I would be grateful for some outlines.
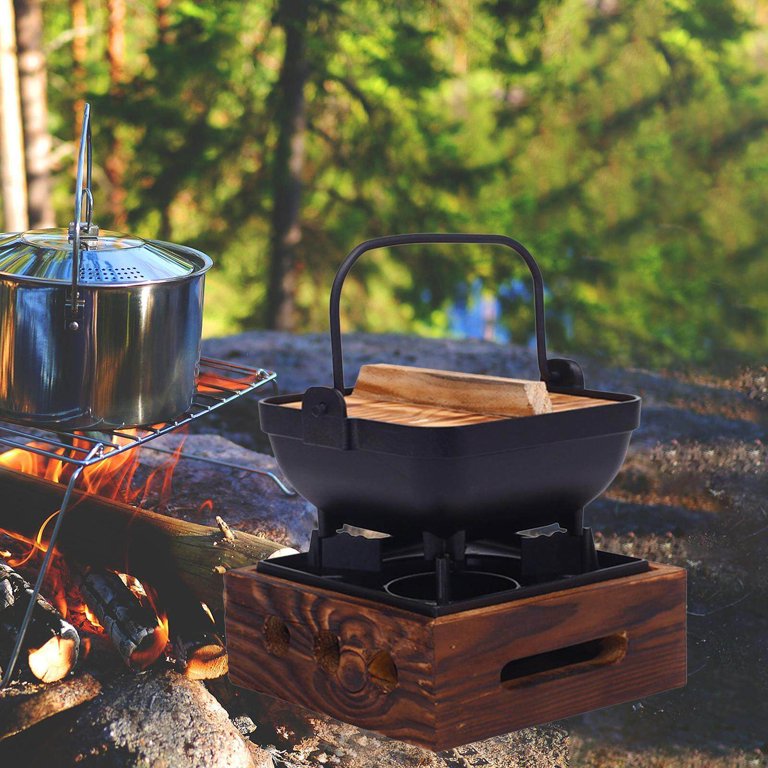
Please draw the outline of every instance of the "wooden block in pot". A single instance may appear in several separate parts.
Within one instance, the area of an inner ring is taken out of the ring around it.
[[[552,413],[552,405],[545,382],[386,364],[369,364],[361,368],[354,390],[355,397],[370,400],[428,405],[502,417],[516,417]]]

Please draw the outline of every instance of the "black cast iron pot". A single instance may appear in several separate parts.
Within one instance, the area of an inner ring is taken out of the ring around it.
[[[268,436],[281,469],[298,491],[324,513],[324,518],[397,535],[427,531],[443,536],[462,530],[473,536],[499,535],[500,526],[508,526],[506,533],[556,521],[571,529],[583,508],[613,481],[625,457],[632,431],[639,425],[640,397],[585,389],[581,369],[574,361],[546,358],[543,282],[540,270],[530,253],[518,242],[502,235],[412,234],[373,239],[356,246],[339,268],[331,290],[330,319],[334,387],[312,387],[304,393],[266,398],[259,403],[261,427]],[[344,386],[339,307],[342,285],[351,267],[364,252],[384,247],[431,243],[503,244],[518,253],[528,265],[533,279],[537,353],[540,375],[549,391],[613,401],[587,408],[452,427],[420,427],[347,417],[344,395],[353,391]],[[301,401],[301,409],[285,406]]]

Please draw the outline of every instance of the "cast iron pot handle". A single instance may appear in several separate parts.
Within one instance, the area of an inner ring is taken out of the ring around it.
[[[348,255],[339,268],[333,282],[330,298],[330,327],[334,388],[344,395],[343,358],[339,310],[341,293],[345,278],[354,264],[364,252],[381,248],[413,244],[494,244],[507,246],[516,252],[526,263],[533,279],[536,346],[538,364],[541,380],[555,386],[570,387],[584,386],[580,368],[572,361],[556,359],[548,360],[546,350],[543,281],[542,275],[538,265],[530,253],[522,244],[507,236],[491,234],[454,234],[416,233],[389,236],[368,240],[355,247]]]

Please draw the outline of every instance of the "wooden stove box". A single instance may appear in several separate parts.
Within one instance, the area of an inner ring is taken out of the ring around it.
[[[346,722],[437,751],[496,735],[624,702],[686,685],[686,574],[683,569],[652,563],[649,572],[435,618],[259,573],[255,566],[231,571],[225,577],[226,630],[231,682],[335,717]]]

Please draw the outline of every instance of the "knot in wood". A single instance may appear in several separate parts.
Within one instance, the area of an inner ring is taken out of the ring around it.
[[[378,650],[370,659],[367,666],[370,677],[373,684],[385,693],[389,693],[397,687],[398,681],[398,675],[397,668],[390,653],[384,650]]]
[[[358,653],[352,650],[343,650],[340,655],[337,676],[343,688],[351,693],[357,693],[363,689],[367,683],[369,678],[367,665],[364,658]]]
[[[338,669],[340,661],[340,649],[338,636],[328,631],[320,631],[315,637],[313,643],[314,657],[321,669],[330,674],[335,674]]]
[[[290,644],[290,632],[287,626],[283,620],[276,616],[270,615],[265,620],[263,630],[266,646],[269,653],[276,656],[287,656]]]

